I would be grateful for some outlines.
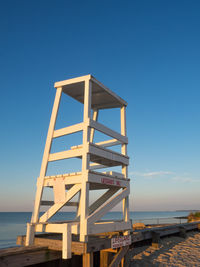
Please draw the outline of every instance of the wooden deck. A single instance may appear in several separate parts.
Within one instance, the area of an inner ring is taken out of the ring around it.
[[[40,263],[49,263],[44,266],[72,266],[72,265],[88,267],[97,266],[114,266],[121,261],[121,257],[124,257],[130,246],[121,247],[117,249],[112,249],[112,238],[119,236],[123,233],[117,232],[105,233],[101,235],[95,235],[89,236],[88,242],[78,242],[78,236],[74,235],[72,237],[72,250],[73,256],[71,260],[61,261],[62,253],[62,238],[61,234],[39,234],[35,236],[34,246],[24,247],[25,243],[25,236],[18,236],[17,240],[17,244],[23,247],[12,248],[0,250],[0,266],[10,266],[14,267],[29,266]],[[191,223],[178,224],[162,227],[154,227],[141,230],[137,230],[131,233],[131,245],[132,245],[141,241],[150,240],[154,243],[159,242],[159,239],[170,235],[179,234],[183,237],[187,231],[200,229],[200,221]],[[109,264],[105,265],[105,259],[109,260],[108,253],[112,253],[114,255]],[[93,261],[93,257],[95,253],[99,253],[98,256],[99,258],[98,263]],[[60,260],[59,264],[54,265],[50,264],[55,260]]]

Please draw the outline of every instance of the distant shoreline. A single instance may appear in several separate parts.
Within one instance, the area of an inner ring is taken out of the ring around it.
[[[196,212],[200,211],[200,209],[198,210],[132,210],[128,212]],[[10,212],[17,213],[23,213],[28,212],[26,213],[31,213],[34,211],[30,210],[32,211],[0,211],[0,213],[10,213],[8,212],[12,213]],[[123,212],[119,210],[115,210],[113,211],[109,211],[112,212]],[[61,211],[64,212],[74,212],[72,211]],[[40,212],[45,212],[43,211],[42,211]]]
[[[198,212],[200,210],[176,210],[176,212]]]
[[[148,213],[153,212],[196,212],[200,211],[200,209],[193,209],[189,210],[154,210],[144,211],[138,210],[128,211],[131,212],[150,212]],[[0,211],[0,213],[31,213],[34,211]],[[123,212],[121,211],[109,211],[112,212]],[[72,211],[61,211],[64,212],[74,212]],[[42,211],[40,212],[45,212],[43,211]]]

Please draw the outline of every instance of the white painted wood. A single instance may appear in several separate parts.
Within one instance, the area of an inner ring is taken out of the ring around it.
[[[49,178],[51,177],[47,178],[47,176],[44,181],[44,186],[47,187],[52,187],[54,184],[54,179],[58,180],[62,179],[64,181],[65,185],[69,185],[81,183],[82,181],[82,177],[80,172],[79,174],[71,176],[67,175],[62,177],[55,177]]]
[[[120,221],[122,222],[112,221],[111,222],[101,223],[101,222],[89,225],[88,230],[88,234],[95,234],[108,232],[123,231],[129,229],[131,229],[131,224],[130,220],[129,222]]]
[[[65,204],[66,203],[71,199],[78,193],[81,188],[80,184],[77,184],[73,186],[69,191],[65,193],[65,201],[61,203],[56,203],[40,217],[39,222],[45,222],[50,219],[53,215],[61,209]]]
[[[85,81],[84,98],[84,111],[83,118],[84,124],[89,120],[91,119],[91,100],[92,90],[92,86],[91,81],[87,80]],[[83,139],[83,144],[89,141],[90,139],[87,135],[87,138]]]
[[[61,137],[62,136],[72,134],[76,132],[79,132],[83,130],[83,123],[80,123],[70,126],[60,129],[54,131],[53,136],[53,138]]]
[[[110,129],[110,128],[107,127],[102,124],[91,119],[88,122],[90,127],[95,129],[96,130],[97,130],[111,137],[116,139],[122,143],[123,143],[127,144],[128,142],[128,138],[125,136],[123,136],[115,131]]]
[[[95,163],[91,163],[90,166],[90,170],[94,170],[99,169],[106,168],[109,167],[101,164]]]
[[[36,223],[35,229],[36,227],[36,232],[42,232],[57,233],[63,233],[63,226],[64,224],[51,223],[47,223],[43,224],[39,223],[37,225]]]
[[[80,241],[82,242],[86,242],[88,241],[87,232],[88,230],[87,223],[88,225],[87,220],[89,209],[89,184],[85,182],[85,184],[83,181],[81,189],[81,197],[80,214]]]
[[[88,217],[88,224],[91,224],[95,222],[101,218],[110,210],[114,207],[124,198],[130,193],[130,190],[128,186],[127,188],[123,189],[122,192],[119,193],[110,199],[109,202],[104,204],[100,207],[93,213]]]
[[[122,136],[126,136],[126,109],[124,105],[121,109],[121,134]],[[127,155],[127,143],[123,143],[125,144],[122,144],[122,153],[123,155]],[[126,173],[126,178],[128,175],[128,173]]]
[[[90,171],[88,175],[88,182],[92,183],[99,184],[107,185],[113,187],[117,187],[121,188],[128,187],[129,185],[129,179],[119,178],[103,173],[94,172]]]
[[[88,226],[88,234],[96,234],[105,232],[120,231],[124,230],[131,229],[131,221],[127,222],[121,221],[107,221],[105,222],[99,222],[92,224]],[[59,233],[63,233],[63,226],[65,223],[64,224],[60,223],[37,223],[35,226],[36,232],[42,232]],[[74,222],[70,222],[67,224],[70,224],[71,228],[71,233],[74,234],[80,234],[80,223],[75,221]]]
[[[81,145],[71,146],[71,150],[76,149],[82,149],[83,147],[82,143]]]
[[[27,223],[27,230],[26,237],[25,246],[33,245],[34,243],[34,234],[35,226],[33,224],[29,223]]]
[[[84,120],[83,141],[83,150],[84,150],[82,158],[82,171],[83,179],[81,188],[81,192],[80,221],[80,241],[84,242],[87,241],[87,220],[89,209],[89,184],[87,183],[88,173],[90,161],[90,156],[88,152],[89,147],[90,135],[90,129],[87,124],[86,122],[90,119],[91,115],[91,102],[92,86],[90,81],[85,81],[84,98],[84,115],[83,120]]]
[[[65,226],[66,222],[62,223],[60,222],[58,223],[37,223],[35,226],[35,230],[36,232],[59,233],[63,233],[65,227],[62,226]],[[70,221],[66,223],[71,226],[71,233],[74,234],[80,234],[80,227],[79,222],[74,222]]]
[[[43,156],[41,168],[40,173],[40,181],[38,184],[36,193],[34,209],[32,217],[32,223],[36,223],[38,220],[40,205],[41,197],[42,199],[43,188],[44,176],[45,178],[48,162],[49,153],[50,151],[52,142],[52,138],[54,130],[57,117],[58,110],[60,102],[62,91],[62,87],[58,87],[60,88],[57,88],[55,99],[53,107],[48,131],[46,143]]]
[[[80,82],[83,82],[87,80],[91,79],[91,75],[87,75],[79,77],[66,80],[62,81],[56,82],[54,85],[55,88],[62,87],[66,85]]]
[[[104,147],[109,147],[117,145],[120,145],[122,143],[116,139],[111,139],[109,140],[108,140],[96,143],[94,144]],[[93,127],[92,129],[94,129]]]
[[[60,152],[54,153],[49,154],[49,160],[48,160],[49,162],[54,161],[65,159],[77,157],[81,157],[83,153],[83,148],[79,149],[74,149]]]
[[[48,180],[60,178],[62,179],[68,177],[68,179],[72,178],[72,179],[76,177],[76,178],[82,174],[82,172],[74,172],[70,173],[60,174],[49,176],[45,176],[45,180]]]
[[[112,196],[120,189],[118,188],[111,188],[110,190],[109,188],[107,192],[106,192],[99,198],[93,203],[91,205],[89,208],[89,214],[91,214],[98,208],[103,204]]]
[[[126,234],[131,227],[131,223],[129,219],[128,197],[130,190],[130,182],[128,178],[128,170],[129,158],[127,155],[127,148],[128,140],[126,132],[126,107],[127,103],[90,75],[80,77],[55,83],[57,90],[51,117],[40,173],[37,183],[37,188],[34,211],[32,218],[33,223],[28,225],[27,232],[26,244],[33,244],[34,232],[38,231],[43,232],[61,233],[63,236],[63,258],[71,258],[71,234],[80,234],[80,241],[87,242],[89,234],[97,234],[102,232],[115,231],[124,231]],[[61,96],[62,92],[72,97],[78,101],[84,104],[83,122],[60,129],[54,130]],[[45,176],[48,164],[48,162],[70,158],[79,158],[82,162],[82,168],[81,172],[63,174],[51,176]],[[99,109],[106,108],[113,108],[120,107],[121,111],[121,133],[112,130],[97,121]],[[83,141],[81,145],[74,146],[69,150],[62,151],[55,153],[50,153],[53,138],[57,138],[66,135],[72,134],[83,130]],[[70,221],[55,223],[48,222],[49,219],[60,210],[64,206],[72,206],[77,207],[77,212],[75,222]],[[99,219],[119,203],[123,201],[123,221],[98,222]],[[89,190],[97,190],[100,189],[107,189],[109,190],[100,197],[89,206]],[[54,189],[54,201],[42,200],[42,193],[45,186]],[[95,130],[109,136],[114,139],[103,141],[93,144]],[[102,173],[93,171],[91,169],[98,169],[122,165],[122,173],[118,173],[110,171]],[[50,206],[48,210],[38,219],[39,211],[41,205],[45,205]],[[122,145],[121,154],[106,148],[117,145]],[[69,202],[78,193],[78,202]],[[91,120],[91,109],[93,109],[93,117]]]
[[[112,171],[103,172],[106,174],[114,177],[120,178],[124,178],[125,177],[124,174],[118,172]]]
[[[62,240],[62,258],[65,259],[70,259],[72,257],[71,250],[71,243],[72,239],[71,230],[71,225],[69,224],[64,224],[64,227],[62,237],[63,237]]]
[[[126,101],[125,101],[117,95],[112,91],[105,86],[100,82],[93,77],[91,75],[91,80],[97,84],[107,92],[111,95],[115,97],[114,98],[118,100],[121,104],[121,105],[125,105],[125,106],[127,105]]]
[[[118,107],[118,108],[126,104],[127,103],[113,92],[111,91],[101,83],[95,79],[95,78],[90,75],[80,77],[76,78],[58,82],[55,83],[55,87],[59,87],[59,86],[63,87],[63,92],[73,97],[78,101],[82,103],[83,103],[84,98],[83,91],[83,85],[85,81],[90,80],[93,85],[94,89],[95,89],[92,95],[93,99],[92,108],[98,108],[102,109],[107,108],[114,108]],[[76,90],[76,94],[73,93],[70,88],[70,85],[72,85],[72,89]],[[105,99],[104,101],[102,100]]]
[[[103,148],[90,143],[89,148],[89,153],[92,154],[96,155],[103,158],[104,159],[110,160],[112,164],[112,161],[115,162],[115,165],[123,165],[121,164],[128,165],[129,163],[129,157],[126,156],[119,153],[113,151],[106,148]]]
[[[51,206],[55,204],[54,201],[44,200],[42,200],[40,205],[43,206]],[[64,206],[75,207],[79,206],[78,205],[78,202],[67,202],[67,204],[66,202]]]
[[[81,192],[80,190],[78,197],[78,202],[77,200],[78,203],[76,213],[76,219],[74,220],[80,220],[81,206]]]
[[[55,178],[53,187],[54,193],[54,202],[57,203],[64,203],[65,201],[65,183],[63,179],[56,179]]]
[[[93,128],[92,127],[90,134],[90,142],[93,143],[95,129]],[[99,111],[95,109],[93,112],[93,120],[96,121],[97,121],[98,117],[98,115]]]
[[[126,108],[124,105],[121,109],[121,134],[125,136],[126,136]],[[123,206],[122,208],[123,212],[123,217],[125,222],[129,221],[129,197],[127,196],[123,201]],[[127,165],[123,165],[122,168],[122,172],[125,178],[128,178],[128,167]],[[121,152],[123,155],[127,155],[127,144],[122,144]]]

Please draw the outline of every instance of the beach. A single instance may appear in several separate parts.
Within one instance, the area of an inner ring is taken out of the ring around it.
[[[187,232],[187,238],[182,238],[178,236],[174,236],[163,238],[160,243],[159,248],[155,248],[149,245],[141,247],[131,249],[129,252],[129,257],[131,258],[130,267],[140,267],[161,266],[163,267],[168,266],[172,267],[195,266],[200,266],[200,232],[194,231],[190,231],[192,232]]]

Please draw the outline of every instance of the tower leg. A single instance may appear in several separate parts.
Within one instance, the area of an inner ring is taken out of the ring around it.
[[[80,223],[80,241],[82,242],[86,242],[88,241],[87,232],[87,220],[88,212],[89,198],[88,200],[89,194],[89,184],[85,182],[82,183],[81,196],[81,206]]]
[[[85,80],[84,99],[84,113],[83,120],[85,125],[83,131],[83,145],[82,166],[82,177],[83,181],[82,182],[80,208],[81,213],[80,216],[80,241],[85,242],[87,242],[88,237],[87,236],[87,221],[89,202],[89,184],[87,183],[87,179],[90,162],[90,156],[88,152],[91,130],[88,126],[87,123],[91,116],[91,102],[92,84],[88,79],[86,82]],[[95,116],[97,117],[98,113],[97,111]]]
[[[40,177],[38,178],[37,189],[35,200],[34,210],[32,218],[32,223],[36,223],[38,220],[40,207],[41,197],[42,199],[43,187],[44,177],[45,177],[48,164],[49,153],[50,153],[52,143],[52,139],[54,131],[59,106],[62,92],[62,88],[60,87],[61,88],[57,88],[56,94],[52,111],[49,127],[47,136],[45,148],[43,156],[41,168],[40,173]]]
[[[27,223],[27,230],[26,237],[25,246],[33,245],[34,243],[34,236],[35,226],[33,224],[29,223]]]
[[[64,226],[64,230],[62,236],[63,237],[62,244],[62,258],[64,259],[68,259],[72,257],[71,252],[71,242],[72,238],[71,233],[71,228],[70,224],[65,224]]]
[[[129,198],[127,195],[127,197],[123,199],[123,219],[126,223],[127,222],[130,220],[129,215]],[[122,107],[121,108],[121,134],[124,136],[126,136],[126,107],[124,106]],[[128,177],[128,166],[124,165],[123,167],[122,165],[122,172],[124,175],[125,179],[129,178]],[[127,155],[127,144],[123,144],[121,150],[121,152],[123,155]],[[124,235],[128,235],[129,233],[129,231],[125,231],[124,234]]]
[[[37,185],[37,189],[35,199],[34,210],[32,216],[31,222],[33,223],[37,223],[38,222],[40,207],[40,203],[42,198],[44,177],[45,177],[48,164],[49,153],[50,153],[53,135],[59,106],[62,92],[62,87],[58,88],[57,89],[55,98],[52,112],[46,141],[44,153],[40,172],[40,177],[38,178]],[[32,224],[27,225],[26,245],[29,245],[33,244],[34,240],[34,230],[35,230]]]

